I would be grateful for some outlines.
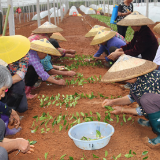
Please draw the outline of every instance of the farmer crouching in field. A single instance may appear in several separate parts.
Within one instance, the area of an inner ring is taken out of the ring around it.
[[[5,138],[4,139],[4,135],[10,135],[14,133],[14,134],[18,131],[17,127],[18,128],[20,124],[20,120],[18,115],[15,110],[14,110],[6,105],[0,101],[0,122],[0,159],[3,160],[8,160],[8,153],[12,151],[19,150],[23,153],[31,153],[32,149],[34,146],[30,146],[29,141],[22,138],[11,139]],[[5,90],[11,87],[12,83],[12,77],[9,71],[5,66],[6,66],[6,63],[4,61],[0,60],[0,100],[5,96]],[[10,120],[13,122],[16,128],[11,129],[8,128],[8,122],[4,121],[5,118],[10,116]]]
[[[72,71],[64,71],[65,66],[60,66],[52,65],[51,58],[51,57],[55,58],[52,56],[47,55],[44,59],[41,59],[41,62],[45,70],[46,71],[51,75],[61,75],[68,76],[72,76],[76,75],[76,72]],[[60,45],[55,41],[55,39],[50,38],[48,41],[54,46]]]
[[[55,49],[50,42],[46,39],[42,39],[40,40],[32,41],[31,43],[31,47],[29,53],[29,66],[25,77],[25,81],[26,87],[33,87],[34,85],[38,80],[38,76],[44,81],[46,81],[60,85],[65,85],[65,81],[63,79],[57,80],[56,81],[55,76],[51,76],[44,70],[43,66],[40,61],[40,60],[45,58],[47,55],[48,54],[57,56],[61,56],[61,55],[58,50]],[[35,97],[37,95],[31,95],[30,93],[30,97],[27,97],[31,99]]]
[[[33,32],[31,36],[27,38],[30,40],[31,43],[33,40],[38,40],[46,38],[48,40],[50,38],[54,38],[55,40],[55,41],[60,38],[60,40],[64,41],[66,39],[62,38],[62,34],[60,37],[60,33],[57,33],[53,34],[51,33],[63,31],[64,30],[56,26],[49,22],[45,22],[45,23],[33,31],[31,32]],[[75,56],[76,51],[71,49],[64,49],[59,46],[59,43],[57,47],[57,45],[55,46],[54,46],[62,55],[63,56],[74,58]],[[56,43],[58,43],[57,41]]]
[[[160,88],[160,72],[156,70],[155,70],[157,66],[156,64],[150,61],[142,59],[136,58],[124,54],[119,57],[119,58],[103,77],[101,82],[119,82],[124,81],[129,83],[130,85],[130,94],[125,96],[121,98],[113,99],[107,99],[103,101],[102,106],[124,105],[128,105],[136,101],[139,105],[141,107],[135,108],[130,108],[132,109],[120,107],[116,106],[112,108],[115,110],[111,112],[114,114],[129,113],[129,114],[140,115],[140,116],[144,115],[150,121],[146,121],[142,119],[139,119],[138,122],[143,126],[148,126],[152,127],[153,132],[154,132],[158,135],[156,138],[152,139],[146,138],[146,143],[151,147],[158,146],[160,143]]]
[[[107,58],[112,60],[115,61],[120,55],[124,54],[136,57],[140,55],[141,55],[142,59],[153,61],[154,57],[155,57],[158,46],[158,43],[156,38],[153,33],[149,28],[147,25],[152,24],[154,24],[154,22],[146,17],[140,14],[139,12],[135,11],[134,12],[127,16],[123,19],[117,23],[117,25],[126,26],[131,26],[131,28],[135,31],[133,39],[127,44],[119,49],[116,49],[114,53],[113,51]]]
[[[107,57],[107,56],[111,54],[111,53],[115,51],[116,48],[120,48],[122,46],[126,45],[125,40],[123,39],[120,38],[122,37],[117,37],[116,35],[117,33],[113,31],[100,30],[96,35],[93,40],[92,39],[91,45],[95,45],[100,44],[100,47],[96,54],[94,56],[95,59],[98,60],[106,60],[105,66],[110,67],[113,63],[114,62]],[[104,57],[98,57],[104,52],[105,52]]]
[[[7,67],[10,72],[12,76],[12,85],[10,89],[6,93],[6,98],[4,98],[2,99],[3,103],[6,103],[6,105],[15,110],[19,112],[25,112],[28,108],[28,106],[25,91],[25,87],[24,78],[27,71],[28,65],[29,55],[27,54],[30,48],[30,44],[29,40],[25,37],[17,35],[15,36],[4,36],[0,37],[1,51],[0,54],[0,59],[4,60],[8,65]]]

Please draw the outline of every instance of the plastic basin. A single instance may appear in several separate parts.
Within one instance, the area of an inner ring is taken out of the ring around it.
[[[113,126],[107,123],[95,121],[91,121],[93,122],[86,122],[79,124],[76,125],[71,128],[68,133],[69,136],[74,142],[77,147],[84,150],[94,150],[99,149],[104,147],[109,143],[110,139],[114,132],[114,130]],[[100,131],[102,136],[106,136],[104,138],[96,140],[90,141],[79,140],[84,136],[90,138],[96,138],[96,130]]]

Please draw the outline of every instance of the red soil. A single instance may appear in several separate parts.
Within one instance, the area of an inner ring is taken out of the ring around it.
[[[28,105],[29,109],[24,113],[18,115],[23,115],[24,117],[21,121],[22,130],[14,136],[9,136],[9,138],[14,138],[21,137],[26,139],[35,140],[38,142],[35,145],[35,151],[31,154],[24,154],[20,153],[16,156],[17,151],[13,152],[9,154],[9,160],[36,160],[40,157],[40,160],[44,160],[44,154],[48,152],[48,160],[53,160],[55,154],[55,160],[59,160],[62,155],[67,154],[67,156],[63,158],[68,160],[70,155],[75,160],[79,160],[85,155],[87,159],[93,160],[93,154],[99,156],[99,159],[103,159],[105,156],[105,151],[108,150],[108,155],[106,159],[113,159],[112,156],[116,156],[121,153],[122,155],[119,160],[127,159],[123,156],[129,152],[129,150],[135,151],[137,155],[129,159],[136,160],[134,159],[142,160],[142,155],[141,157],[143,151],[148,151],[149,160],[158,160],[160,156],[160,153],[158,149],[151,149],[143,143],[143,138],[147,136],[151,138],[157,137],[152,131],[151,128],[141,127],[137,122],[138,116],[132,116],[135,120],[133,124],[129,121],[121,126],[120,124],[123,120],[120,114],[120,122],[116,124],[116,118],[112,115],[114,121],[109,123],[115,128],[115,132],[112,137],[108,145],[100,150],[88,151],[82,150],[76,147],[73,141],[69,138],[68,134],[68,130],[66,131],[63,127],[62,131],[59,131],[59,125],[55,125],[52,129],[52,121],[51,119],[47,126],[51,130],[47,133],[40,134],[40,128],[45,128],[44,125],[40,127],[36,133],[31,133],[31,127],[34,120],[35,119],[31,117],[38,115],[40,117],[43,112],[49,112],[49,114],[53,116],[53,119],[61,113],[63,115],[67,113],[72,114],[77,112],[81,112],[88,113],[91,111],[93,112],[93,116],[96,117],[96,112],[99,112],[101,115],[101,120],[104,121],[105,113],[106,109],[101,107],[101,102],[105,99],[99,98],[95,98],[91,100],[87,99],[82,99],[78,100],[78,104],[74,107],[69,108],[66,110],[65,106],[59,107],[54,106],[52,107],[40,108],[40,103],[37,97],[33,100],[28,100]],[[91,28],[85,20],[85,19],[89,22],[92,26],[96,24],[105,25],[105,24],[94,19],[89,16],[85,16],[83,20],[79,17],[66,16],[60,24],[59,27],[64,28],[62,34],[67,40],[67,42],[60,43],[61,47],[68,49],[75,49],[78,55],[93,55],[97,51],[98,47],[96,46],[90,46],[91,38],[85,38],[84,34],[85,35]],[[41,86],[33,92],[39,95],[47,95],[45,96],[57,95],[58,93],[66,95],[74,94],[76,92],[79,94],[83,93],[85,94],[89,94],[92,92],[97,96],[99,92],[108,97],[126,96],[129,92],[128,90],[124,90],[120,88],[120,84],[109,84],[99,83],[91,84],[93,83],[84,84],[83,88],[80,86],[65,86],[65,87],[54,85],[47,86],[45,81]],[[16,34],[20,34],[28,37],[32,31],[37,27],[37,22],[22,22],[20,25],[17,18],[16,23]],[[102,67],[85,67],[83,66],[74,71],[79,73],[83,73],[85,78],[90,77],[93,75],[97,76],[102,75],[102,76],[106,73],[107,69]],[[71,64],[73,62],[66,62],[66,60],[61,63]],[[135,104],[133,104],[128,107],[135,107]],[[54,23],[54,19],[51,19],[51,22]],[[127,119],[130,115],[126,115]],[[70,79],[72,78],[65,77],[65,78]],[[52,132],[54,129],[54,133]]]

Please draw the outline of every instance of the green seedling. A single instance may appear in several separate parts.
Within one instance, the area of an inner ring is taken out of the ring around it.
[[[118,124],[119,121],[119,115],[113,115],[116,117],[117,121]]]
[[[61,160],[68,154],[65,154],[61,156],[60,159]]]
[[[69,160],[74,160],[73,157],[69,157]]]
[[[98,120],[99,122],[101,118],[101,117],[100,113],[96,112]]]
[[[38,126],[33,130],[31,130],[31,133],[35,133],[38,129],[39,126]]]
[[[28,138],[28,140],[31,146],[32,145],[33,145],[37,143],[37,141],[30,141]]]
[[[107,157],[108,153],[108,151],[105,151],[105,157]]]
[[[113,159],[116,160],[121,157],[121,152],[117,157],[113,156]]]
[[[142,156],[146,155],[147,153],[148,155],[148,151],[144,151],[143,153],[142,151]],[[148,159],[148,156],[147,156],[143,158],[143,160]]]
[[[60,132],[63,128],[63,126],[61,125],[59,125],[59,130]]]
[[[126,117],[125,119],[126,114],[123,114],[123,120],[126,124]]]
[[[96,130],[96,137],[99,138],[101,137],[101,135],[100,131]]]
[[[127,158],[129,158],[133,157],[132,151],[130,149],[129,154],[128,154],[123,155]]]
[[[45,160],[47,159],[48,153],[45,153],[44,158],[45,156]]]
[[[93,154],[93,158],[99,158],[97,155]]]

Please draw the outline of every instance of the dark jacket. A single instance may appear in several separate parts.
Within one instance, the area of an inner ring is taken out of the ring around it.
[[[159,46],[156,38],[153,33],[149,28],[148,26],[142,26],[140,30],[139,31],[134,33],[134,36],[131,42],[130,42],[126,45],[121,47],[126,55],[134,56],[135,57],[141,54],[142,58],[148,60],[153,61],[157,51],[158,47]]]

